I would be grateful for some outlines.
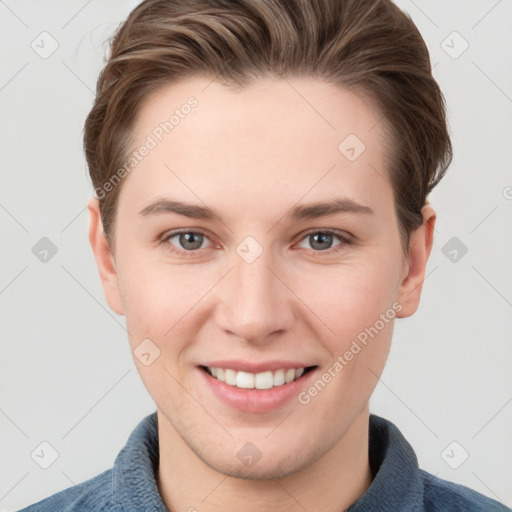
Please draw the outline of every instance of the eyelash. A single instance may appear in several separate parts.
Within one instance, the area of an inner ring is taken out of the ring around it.
[[[331,255],[340,251],[346,246],[352,243],[346,235],[344,235],[337,231],[329,229],[322,230],[316,229],[305,233],[299,241],[299,243],[313,234],[323,234],[332,235],[338,238],[342,242],[333,248],[322,250],[318,250],[310,249],[315,255],[326,256]],[[206,232],[199,230],[177,230],[163,235],[159,242],[166,245],[166,249],[175,254],[188,256],[194,256],[200,249],[186,251],[177,249],[169,243],[169,240],[182,233],[199,234],[207,238],[209,238]]]

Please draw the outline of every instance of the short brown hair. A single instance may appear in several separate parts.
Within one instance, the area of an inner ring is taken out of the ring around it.
[[[107,239],[111,244],[119,186],[102,188],[125,162],[128,154],[134,121],[143,100],[159,87],[194,76],[210,76],[226,85],[242,87],[266,75],[318,77],[367,96],[375,101],[389,130],[393,148],[388,173],[393,192],[403,248],[408,254],[410,233],[422,224],[421,208],[426,204],[428,195],[441,179],[452,159],[452,147],[447,128],[444,97],[433,76],[427,47],[411,18],[389,0],[143,0],[129,15],[113,36],[110,55],[98,79],[95,102],[85,122],[83,146],[95,190],[103,190],[99,200],[102,221]]]

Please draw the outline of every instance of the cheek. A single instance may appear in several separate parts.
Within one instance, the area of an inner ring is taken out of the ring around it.
[[[394,320],[401,307],[396,301],[396,290],[395,277],[390,266],[384,272],[381,266],[377,270],[373,264],[359,267],[352,266],[344,272],[338,271],[335,279],[329,280],[323,290],[318,289],[312,298],[312,309],[319,312],[321,319],[332,330],[320,340],[330,357],[318,378],[300,397],[300,403],[308,405],[312,417],[321,417],[324,421],[338,424],[346,420],[347,415],[356,415],[371,396],[381,374],[388,356],[393,332]]]
[[[125,314],[128,330],[132,335],[134,344],[140,336],[160,339],[164,338],[166,333],[187,313],[205,292],[204,287],[191,267],[161,264],[162,262],[149,259],[137,258],[134,253],[126,252],[133,258],[126,258],[118,265],[119,288]]]
[[[194,274],[190,267],[165,265],[160,262],[140,261],[140,266],[135,259],[123,262],[119,269],[120,281],[120,292],[122,297],[130,346],[137,369],[150,395],[159,403],[169,403],[170,395],[174,414],[185,400],[182,387],[177,382],[182,382],[186,375],[188,368],[183,364],[183,356],[195,335],[196,325],[190,323],[196,318],[194,307],[211,285],[198,279],[197,272]],[[149,353],[151,359],[148,365],[143,359],[144,353]]]
[[[374,324],[379,317],[391,308],[396,299],[397,290],[396,286],[398,267],[390,262],[387,264],[381,255],[380,264],[375,263],[380,259],[369,260],[345,265],[333,266],[319,271],[315,274],[306,274],[296,278],[300,286],[297,296],[308,298],[305,301],[308,306],[329,329],[332,336],[337,340],[350,340],[355,337],[365,328]]]
[[[170,264],[160,261],[151,261],[151,258],[126,261],[120,270],[122,284],[120,288],[131,349],[135,356],[137,348],[142,341],[149,338],[158,348],[160,356],[150,367],[143,366],[134,358],[143,379],[156,393],[162,384],[162,379],[172,385],[164,371],[168,372],[180,382],[186,375],[190,361],[187,355],[198,334],[212,313],[212,309],[207,303],[208,293],[223,276],[211,268],[205,268],[200,271],[197,266]]]

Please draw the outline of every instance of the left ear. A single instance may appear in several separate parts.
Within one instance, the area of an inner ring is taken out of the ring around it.
[[[418,310],[427,262],[430,255],[433,243],[434,228],[436,219],[436,213],[430,205],[426,204],[422,209],[423,222],[421,226],[411,233],[409,253],[409,259],[405,262],[405,266],[399,290],[398,301],[402,304],[403,308],[396,316],[400,318],[408,317],[412,315]]]

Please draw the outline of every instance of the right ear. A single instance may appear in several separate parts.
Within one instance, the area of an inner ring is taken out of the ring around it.
[[[89,239],[95,258],[99,272],[105,297],[110,308],[115,312],[120,315],[124,314],[119,290],[117,273],[116,272],[114,259],[104,233],[99,207],[99,202],[98,198],[94,197],[89,200],[88,207],[90,216]]]

